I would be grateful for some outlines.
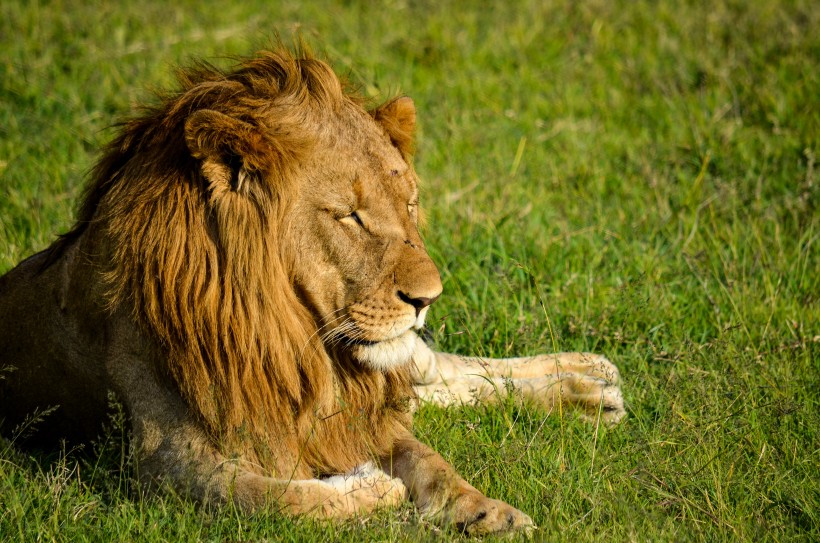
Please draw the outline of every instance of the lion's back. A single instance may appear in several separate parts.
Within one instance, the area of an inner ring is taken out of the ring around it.
[[[84,316],[73,314],[74,304],[66,304],[66,295],[72,295],[65,290],[66,255],[44,268],[48,255],[47,250],[29,257],[0,278],[0,432],[3,436],[37,444],[49,444],[63,438],[78,441],[94,437],[98,432],[106,410],[107,394],[103,369],[95,363],[94,357],[83,359],[89,351],[79,350],[74,321]]]

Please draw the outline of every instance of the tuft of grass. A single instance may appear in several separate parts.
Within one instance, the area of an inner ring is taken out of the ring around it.
[[[570,349],[602,352],[620,367],[630,418],[615,428],[597,427],[568,416],[561,421],[527,405],[475,406],[446,412],[425,406],[416,417],[417,432],[480,490],[520,507],[539,524],[536,541],[810,541],[820,539],[820,272],[817,158],[820,121],[820,12],[810,0],[737,2],[667,1],[517,2],[393,1],[376,8],[367,2],[190,2],[90,3],[67,0],[60,2],[4,2],[0,10],[0,272],[45,246],[71,225],[74,203],[97,151],[113,134],[108,127],[172,82],[172,66],[195,57],[224,58],[265,46],[276,32],[286,39],[299,31],[371,98],[405,91],[417,102],[421,126],[416,167],[424,180],[423,197],[429,220],[425,240],[442,272],[445,293],[428,318],[438,348],[495,357]],[[266,541],[295,540],[428,541],[444,537],[409,506],[337,524],[200,509],[175,496],[144,496],[131,480],[126,437],[115,423],[100,443],[81,450],[30,456],[0,441],[0,539],[16,541]]]

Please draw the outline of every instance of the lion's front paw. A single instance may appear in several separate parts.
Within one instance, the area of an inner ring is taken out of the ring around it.
[[[554,365],[551,371],[544,372],[543,376],[524,379],[512,379],[511,383],[515,389],[520,390],[522,395],[553,410],[557,409],[559,405],[580,410],[584,418],[594,421],[599,420],[610,425],[617,423],[625,416],[624,402],[620,387],[620,377],[617,367],[603,356],[586,353],[564,353],[559,355],[548,355],[533,358],[531,364],[537,366],[545,360],[551,361]]]
[[[488,498],[478,492],[470,492],[459,497],[454,504],[449,516],[449,521],[457,530],[470,535],[478,535],[509,532],[523,530],[528,532],[536,527],[530,517],[524,513],[501,501]]]
[[[620,387],[620,377],[617,367],[603,356],[581,353],[582,362],[572,369],[575,371],[562,376],[563,391],[566,395],[565,401],[582,409],[585,418],[593,421],[599,418],[603,422],[610,425],[618,423],[626,414],[622,393]]]

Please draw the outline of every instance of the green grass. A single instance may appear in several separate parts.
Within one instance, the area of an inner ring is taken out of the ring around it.
[[[487,2],[393,1],[374,11],[368,2],[178,2],[176,7],[149,0],[126,7],[86,2],[2,2],[0,14],[0,272],[43,247],[71,225],[73,205],[98,148],[113,135],[108,126],[171,82],[171,66],[198,56],[213,58],[252,52],[277,32],[287,40],[297,29],[370,96],[407,92],[419,107],[421,129],[417,161],[429,223],[424,236],[442,273],[446,292],[428,320],[440,349],[497,356],[559,350],[589,350],[604,353],[621,368],[629,418],[615,429],[596,428],[572,417],[544,419],[544,412],[511,404],[446,411],[425,407],[417,417],[417,432],[479,489],[526,510],[540,527],[535,538],[550,541],[817,541],[820,537],[820,187],[817,161],[820,126],[820,10],[811,0],[741,2],[604,1],[569,3],[533,0]],[[125,440],[114,430],[106,443],[37,462],[12,448],[0,450],[0,539],[27,541],[286,541],[317,540],[420,541],[443,537],[418,517],[411,506],[340,524],[202,510],[174,497],[143,497],[131,482]]]

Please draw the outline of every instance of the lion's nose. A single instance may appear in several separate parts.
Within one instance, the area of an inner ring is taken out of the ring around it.
[[[421,310],[435,302],[439,295],[436,295],[432,297],[412,296],[402,291],[398,291],[398,297],[404,302],[415,307],[417,317]]]

